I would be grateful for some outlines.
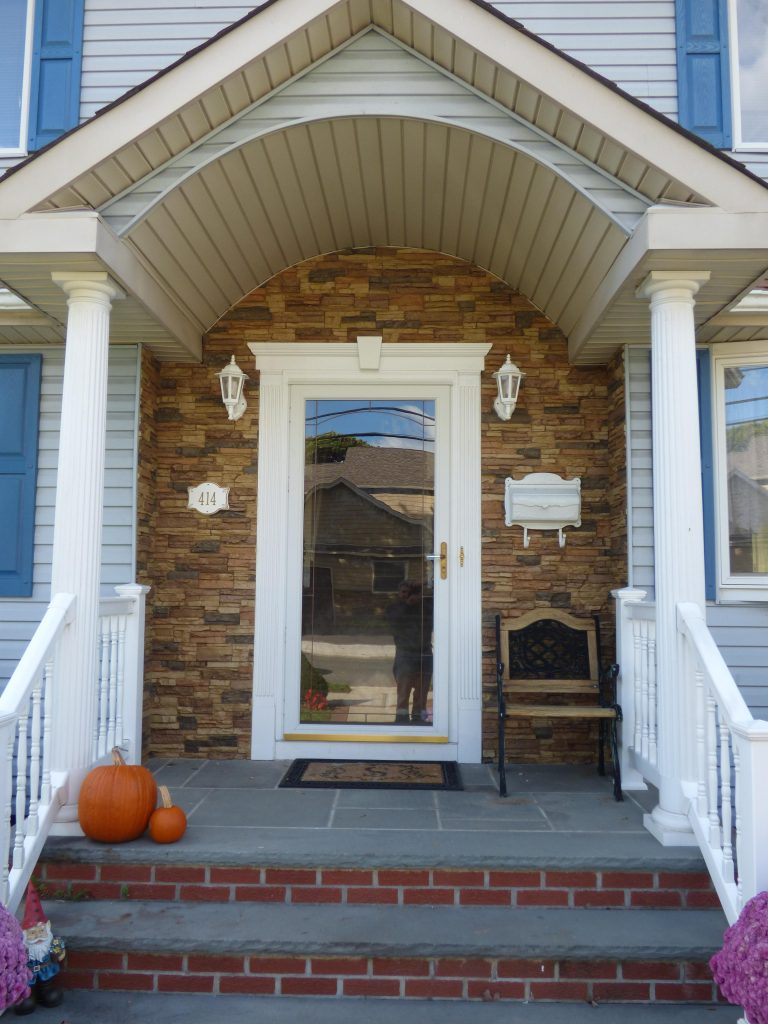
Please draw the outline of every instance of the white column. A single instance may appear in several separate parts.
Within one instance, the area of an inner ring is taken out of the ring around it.
[[[652,355],[652,410],[657,671],[659,802],[644,824],[665,845],[695,845],[687,817],[688,798],[681,783],[695,779],[695,696],[678,632],[676,608],[680,602],[693,602],[703,609],[705,601],[703,532],[697,378],[695,350],[694,298],[701,284],[709,279],[709,272],[677,272],[652,271],[639,290],[638,296],[650,299]]]
[[[69,771],[70,781],[67,803],[57,818],[61,822],[77,823],[77,798],[82,780],[92,763],[98,667],[97,649],[105,448],[109,327],[111,301],[124,295],[104,272],[53,272],[53,280],[66,292],[68,309],[53,544],[51,595],[64,591],[77,596],[75,621],[63,636],[59,654],[53,704],[51,766],[53,771]]]

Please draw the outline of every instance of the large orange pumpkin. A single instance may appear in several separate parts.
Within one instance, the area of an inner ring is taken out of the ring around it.
[[[187,823],[185,812],[180,807],[173,805],[168,788],[161,785],[159,789],[162,805],[152,812],[149,822],[149,832],[152,839],[157,843],[172,843],[181,839],[185,832]]]
[[[84,833],[93,840],[108,843],[120,843],[135,839],[144,832],[156,803],[157,787],[151,772],[143,766],[126,764],[117,747],[112,752],[112,765],[96,767],[89,772],[82,784],[79,797],[79,820]]]

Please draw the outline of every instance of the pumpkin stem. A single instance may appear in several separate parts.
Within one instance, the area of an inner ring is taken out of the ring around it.
[[[111,754],[112,758],[112,762],[114,766],[125,766],[126,763],[121,753],[119,748],[115,746],[112,749]]]
[[[164,785],[159,785],[159,791],[162,802],[163,808],[169,808],[173,807],[172,801],[168,787]]]

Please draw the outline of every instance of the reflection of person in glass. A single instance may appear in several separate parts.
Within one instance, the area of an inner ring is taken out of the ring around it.
[[[431,683],[433,667],[433,659],[431,643],[432,625],[432,601],[422,594],[421,584],[406,580],[399,585],[397,600],[387,606],[386,613],[395,644],[395,655],[393,671],[397,689],[396,721],[415,723],[427,723],[431,721],[426,706],[427,697]],[[411,692],[413,699],[409,713]]]

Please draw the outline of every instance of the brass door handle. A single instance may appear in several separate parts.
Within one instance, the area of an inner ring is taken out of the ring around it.
[[[440,579],[445,580],[447,577],[447,542],[442,542],[440,546],[439,554],[430,554],[425,556],[426,560],[439,562],[440,570]]]

